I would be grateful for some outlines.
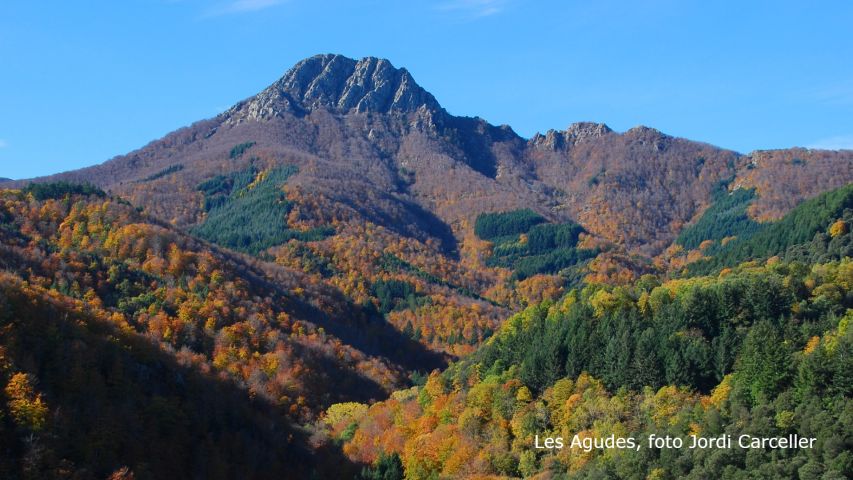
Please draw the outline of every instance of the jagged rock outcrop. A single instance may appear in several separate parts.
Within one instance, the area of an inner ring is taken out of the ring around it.
[[[367,57],[357,61],[340,55],[327,54],[314,56],[299,62],[279,80],[257,95],[238,104],[225,113],[232,124],[245,120],[260,120],[277,116],[284,113],[303,114],[320,108],[336,114],[359,113],[413,113],[422,109],[434,112],[442,110],[433,96],[417,84],[405,68],[395,68],[389,60],[372,57]]]
[[[535,148],[542,148],[554,151],[569,148],[580,142],[591,139],[596,139],[613,132],[605,123],[585,122],[577,122],[570,125],[565,131],[549,130],[543,135],[538,133],[530,140],[530,144]]]
[[[571,139],[572,143],[576,143],[583,140],[601,137],[605,135],[614,132],[605,123],[585,122],[576,122],[568,127],[565,134],[567,139]]]
[[[671,136],[667,135],[656,129],[642,125],[638,125],[626,131],[624,135],[640,145],[651,145],[656,151],[661,152],[669,147],[675,139]]]

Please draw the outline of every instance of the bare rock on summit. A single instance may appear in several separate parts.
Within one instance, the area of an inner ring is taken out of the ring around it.
[[[565,131],[549,130],[543,135],[538,133],[529,141],[534,148],[543,148],[554,151],[563,150],[585,140],[599,138],[607,134],[612,133],[612,131],[606,124],[591,122],[578,122],[570,125]]]
[[[585,122],[576,122],[568,127],[565,133],[567,138],[571,138],[573,143],[577,143],[579,141],[592,138],[598,138],[613,132],[605,123]]]
[[[421,109],[440,111],[441,107],[432,95],[417,84],[409,72],[403,68],[395,68],[390,61],[373,57],[367,57],[357,61],[340,55],[327,54],[314,56],[301,61],[292,68],[279,80],[256,96],[238,104],[226,113],[236,124],[245,119],[258,120],[279,116],[284,113],[302,114],[322,108],[335,114],[362,113],[413,113]]]

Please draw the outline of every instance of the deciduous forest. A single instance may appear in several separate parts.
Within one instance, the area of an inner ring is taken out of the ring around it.
[[[508,127],[450,114],[406,72],[381,59],[320,55],[301,61],[270,87],[211,119],[203,120],[97,166],[29,180],[0,180],[0,479],[330,478],[379,479],[519,478],[734,479],[761,478],[844,479],[853,473],[853,227],[853,152],[795,149],[740,153],[638,127],[621,133],[588,121],[524,139]],[[585,440],[652,436],[799,436],[815,438],[813,448],[626,449],[583,447]],[[581,445],[559,449],[536,448],[537,437],[577,438]]]

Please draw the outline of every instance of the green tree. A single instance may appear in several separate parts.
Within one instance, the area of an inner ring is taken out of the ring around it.
[[[389,455],[382,453],[373,465],[369,467],[364,467],[357,479],[360,480],[403,480],[404,476],[403,466],[399,455],[395,453]]]
[[[777,395],[791,375],[791,352],[789,347],[784,341],[777,328],[769,321],[765,320],[759,322],[751,328],[745,339],[736,367],[736,383],[748,396],[752,400],[753,404],[766,403]]]

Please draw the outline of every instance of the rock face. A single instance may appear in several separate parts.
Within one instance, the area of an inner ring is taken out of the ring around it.
[[[577,122],[568,127],[565,133],[567,138],[571,139],[574,144],[585,139],[598,138],[613,132],[605,123],[583,122]]]
[[[578,122],[572,124],[564,131],[550,130],[544,135],[538,133],[530,140],[530,144],[535,148],[543,148],[554,151],[569,148],[580,142],[591,139],[596,139],[613,132],[606,124],[591,122]]]
[[[322,108],[335,114],[360,113],[412,113],[424,108],[434,112],[442,109],[433,96],[417,84],[406,69],[394,67],[389,60],[367,57],[357,61],[340,55],[327,54],[314,56],[299,62],[279,80],[256,96],[238,104],[225,114],[238,122],[245,119],[258,120],[279,116],[285,113],[302,114]]]

